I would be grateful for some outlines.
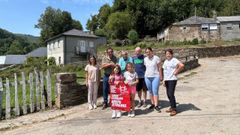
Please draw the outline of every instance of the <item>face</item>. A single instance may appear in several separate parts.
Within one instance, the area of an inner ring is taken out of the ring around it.
[[[167,50],[166,54],[165,54],[167,59],[169,60],[174,56],[169,52]]]
[[[145,52],[148,57],[152,57],[153,56],[153,52],[151,50],[147,49],[146,50]]]
[[[128,56],[128,54],[126,52],[122,54],[123,59],[124,58],[127,58]]]
[[[96,62],[94,58],[90,58],[90,63],[93,64]]]
[[[135,49],[135,53],[136,55],[140,55],[141,53],[141,49],[139,48],[140,49]]]
[[[127,71],[132,72],[133,70],[133,66],[131,64],[127,64]]]
[[[113,56],[113,50],[112,49],[108,49],[107,51],[107,55],[111,57]]]
[[[114,73],[117,74],[120,72],[120,69],[117,67],[114,68]]]

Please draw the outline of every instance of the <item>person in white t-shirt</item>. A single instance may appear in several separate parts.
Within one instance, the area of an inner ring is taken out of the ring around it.
[[[151,107],[150,105],[149,109],[153,109],[153,108],[159,112],[160,112],[160,107],[158,105],[158,94],[160,83],[160,82],[162,79],[162,72],[160,72],[161,70],[161,62],[159,57],[153,54],[152,48],[149,47],[145,50],[147,57],[144,58],[144,65],[146,66],[145,77],[145,82],[147,86],[149,93],[151,101]]]
[[[166,112],[170,113],[170,116],[173,116],[177,114],[176,107],[176,100],[174,95],[175,91],[175,89],[177,82],[177,74],[184,68],[184,64],[183,64],[177,59],[173,57],[173,51],[170,49],[169,49],[165,52],[166,58],[166,59],[163,64],[162,69],[163,67],[164,84],[164,85],[166,88],[168,98],[170,102],[171,106]]]
[[[89,64],[85,67],[86,75],[86,83],[85,81],[87,88],[88,86],[88,98],[89,108],[91,111],[94,107],[95,110],[97,107],[97,97],[98,89],[100,82],[100,78],[101,78],[99,66],[97,65],[96,58],[93,56],[91,56],[89,60]]]

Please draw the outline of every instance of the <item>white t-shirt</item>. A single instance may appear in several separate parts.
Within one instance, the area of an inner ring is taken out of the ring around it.
[[[146,66],[145,77],[157,77],[161,76],[159,74],[158,64],[160,63],[160,58],[158,56],[154,55],[152,58],[146,57],[144,59],[144,65]]]
[[[172,60],[167,60],[167,59],[165,60],[163,65],[162,67],[164,70],[163,69],[164,73],[163,71],[164,75],[164,80],[177,80],[177,78],[174,74],[175,69],[176,71],[177,66],[180,62],[178,59],[174,58],[170,59]]]
[[[135,79],[138,79],[138,76],[136,72],[132,73],[128,71],[127,70],[124,74],[125,82],[130,83],[132,83],[137,80]]]
[[[89,64],[85,67],[85,71],[89,72],[88,73],[88,78],[89,82],[97,82],[99,71],[99,67],[97,64],[96,66],[90,65]]]

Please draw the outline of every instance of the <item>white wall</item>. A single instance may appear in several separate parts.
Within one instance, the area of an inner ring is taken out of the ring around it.
[[[57,65],[62,64],[64,64],[64,37],[59,37],[61,38],[58,38],[47,43],[47,54],[48,58],[53,57],[55,58],[56,62]]]

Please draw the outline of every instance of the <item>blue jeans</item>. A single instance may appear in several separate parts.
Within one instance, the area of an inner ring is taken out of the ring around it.
[[[151,96],[158,96],[159,87],[160,83],[160,77],[145,77],[145,82],[149,92]]]
[[[107,104],[108,103],[108,99],[109,87],[109,81],[108,83],[109,79],[109,75],[104,75],[103,80],[103,95],[104,103]]]

